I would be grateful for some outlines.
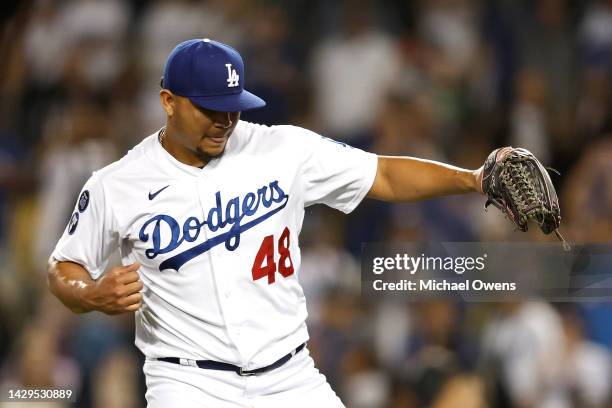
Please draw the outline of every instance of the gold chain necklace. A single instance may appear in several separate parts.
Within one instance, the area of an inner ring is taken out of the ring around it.
[[[165,128],[164,128],[160,131],[158,139],[162,147],[164,147],[164,142],[166,134]]]

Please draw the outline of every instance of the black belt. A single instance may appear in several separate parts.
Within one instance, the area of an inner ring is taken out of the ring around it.
[[[306,343],[303,343],[294,350],[273,363],[267,366],[251,370],[247,370],[232,364],[208,360],[192,360],[175,357],[165,357],[157,358],[157,360],[165,362],[183,365],[194,366],[204,369],[208,369],[228,371],[233,371],[242,376],[248,376],[258,374],[272,370],[283,365],[306,346]]]

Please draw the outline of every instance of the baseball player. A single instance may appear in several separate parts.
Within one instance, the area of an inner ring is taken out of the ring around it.
[[[306,303],[299,281],[301,261],[299,237],[306,207],[320,202],[349,214],[366,197],[393,202],[418,200],[444,195],[479,191],[481,170],[465,170],[440,163],[406,157],[379,157],[294,126],[266,126],[240,121],[240,111],[263,107],[266,102],[244,89],[244,68],[241,56],[232,47],[207,39],[194,39],[179,44],[170,54],[164,68],[160,101],[167,116],[166,126],[146,138],[121,159],[94,173],[83,187],[66,229],[50,258],[48,278],[51,290],[70,310],[79,313],[95,310],[108,314],[135,312],[136,326],[135,344],[144,354],[148,407],[340,407],[344,405],[315,367],[307,347]],[[123,266],[108,266],[109,255],[119,249]]]

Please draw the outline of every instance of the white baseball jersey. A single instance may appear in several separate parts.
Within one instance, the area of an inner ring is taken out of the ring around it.
[[[301,260],[298,239],[307,205],[323,203],[347,213],[353,210],[369,191],[376,174],[377,156],[328,139],[310,131],[294,126],[263,126],[240,121],[227,143],[225,154],[201,169],[179,162],[162,147],[156,133],[145,139],[120,160],[94,173],[83,188],[69,224],[51,256],[58,260],[80,263],[96,280],[105,272],[111,254],[118,246],[124,266],[139,261],[139,273],[144,284],[142,306],[136,314],[136,344],[148,358],[175,357],[221,361],[252,369],[269,365],[308,339],[305,321],[307,314],[304,295],[298,280]]]

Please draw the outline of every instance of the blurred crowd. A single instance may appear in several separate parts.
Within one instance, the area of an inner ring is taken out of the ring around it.
[[[524,146],[562,174],[552,177],[561,197],[564,235],[577,242],[612,242],[612,0],[417,0],[413,1],[321,0],[40,0],[6,3],[1,19],[0,74],[0,384],[36,387],[69,387],[76,390],[78,407],[143,407],[142,357],[133,345],[133,316],[108,317],[97,313],[73,316],[47,291],[45,274],[47,258],[66,225],[79,191],[91,172],[111,162],[165,123],[158,97],[160,78],[167,53],[181,40],[207,37],[234,45],[246,60],[246,87],[269,102],[265,109],[244,113],[242,119],[267,124],[295,124],[378,154],[418,156],[476,169],[492,149],[501,145]],[[553,240],[536,231],[520,234],[496,211],[483,212],[483,197],[472,195],[396,206],[367,200],[349,217],[323,207],[308,208],[302,235],[303,269],[300,275],[309,303],[309,347],[321,371],[350,408],[505,408],[595,408],[612,406],[612,303],[552,304],[542,301],[485,304],[366,302],[360,296],[359,255],[362,241],[430,241]]]

